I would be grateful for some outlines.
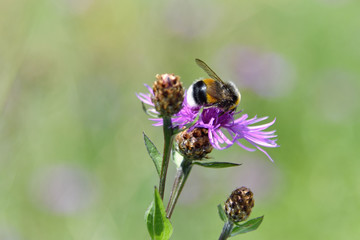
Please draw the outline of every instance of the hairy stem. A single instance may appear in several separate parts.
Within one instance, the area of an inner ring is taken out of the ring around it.
[[[188,177],[193,166],[192,161],[185,159],[184,159],[181,164],[182,165],[178,168],[177,172],[173,186],[168,204],[166,209],[167,217],[168,218],[170,219],[178,199],[180,195]]]
[[[219,238],[219,240],[225,240],[229,238],[231,234],[233,227],[233,223],[229,221],[227,221],[224,225],[223,229],[222,230],[221,234]]]
[[[160,176],[159,191],[160,195],[163,200],[164,196],[165,186],[167,172],[170,156],[173,140],[173,131],[171,117],[169,117],[165,116],[164,118],[163,116],[163,123],[164,143],[164,147],[163,158],[162,163]]]

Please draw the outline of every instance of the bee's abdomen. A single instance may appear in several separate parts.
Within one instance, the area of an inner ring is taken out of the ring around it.
[[[194,83],[193,88],[193,97],[196,104],[201,105],[207,104],[206,88],[206,84],[202,81],[197,81],[199,82]]]

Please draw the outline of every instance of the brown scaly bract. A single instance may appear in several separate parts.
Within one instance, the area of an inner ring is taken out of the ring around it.
[[[176,141],[178,144],[178,148],[181,154],[187,158],[187,159],[196,160],[200,160],[203,158],[212,151],[213,148],[209,140],[208,134],[208,130],[204,128],[195,128],[192,130],[187,130],[183,131],[176,136]]]
[[[154,82],[153,89],[154,95],[151,99],[155,106],[155,109],[163,116],[171,116],[179,112],[182,107],[182,103],[184,99],[184,90],[180,81],[180,77],[173,74],[161,74],[163,75],[156,74],[157,81]]]
[[[226,200],[224,208],[227,215],[233,222],[238,222],[246,220],[250,214],[253,207],[254,207],[254,203],[253,194],[250,189],[245,187],[241,187],[233,191],[228,199]]]

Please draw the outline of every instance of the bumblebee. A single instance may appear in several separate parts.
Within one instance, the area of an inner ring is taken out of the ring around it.
[[[235,110],[241,99],[241,95],[239,91],[235,85],[231,82],[225,82],[221,80],[218,76],[206,63],[199,59],[195,59],[195,62],[208,74],[210,78],[206,79],[199,80],[193,83],[189,88],[186,96],[188,104],[192,107],[216,107],[221,108],[225,112]]]

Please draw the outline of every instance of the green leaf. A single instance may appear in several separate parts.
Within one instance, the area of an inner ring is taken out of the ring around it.
[[[154,195],[154,199],[151,203],[145,214],[145,220],[147,224],[147,228],[152,240],[168,240],[172,234],[173,229],[170,221],[166,216],[166,211],[157,188],[155,188]]]
[[[166,216],[166,212],[161,198],[159,193],[157,189],[155,187],[154,200],[154,216],[153,220],[154,226],[153,224],[154,234],[154,240],[168,240],[172,234],[173,229],[170,221]]]
[[[146,135],[147,134],[143,133],[144,137],[144,139],[145,145],[149,154],[149,155],[153,161],[155,165],[158,175],[160,176],[161,169],[162,157],[160,153],[157,149],[155,145],[152,142]]]
[[[193,163],[200,166],[210,168],[224,168],[231,167],[240,166],[241,164],[226,162],[206,162],[198,161],[194,161]]]
[[[154,226],[154,202],[153,200],[145,213],[145,219],[147,226],[148,231],[151,237],[151,239],[154,239]]]
[[[227,217],[227,216],[224,210],[222,205],[220,204],[217,206],[219,215],[222,221],[226,222],[228,220]]]
[[[238,224],[234,225],[231,235],[231,236],[235,236],[236,235],[245,233],[256,230],[260,225],[262,222],[264,216],[263,216],[249,220],[246,222],[242,224]]]

